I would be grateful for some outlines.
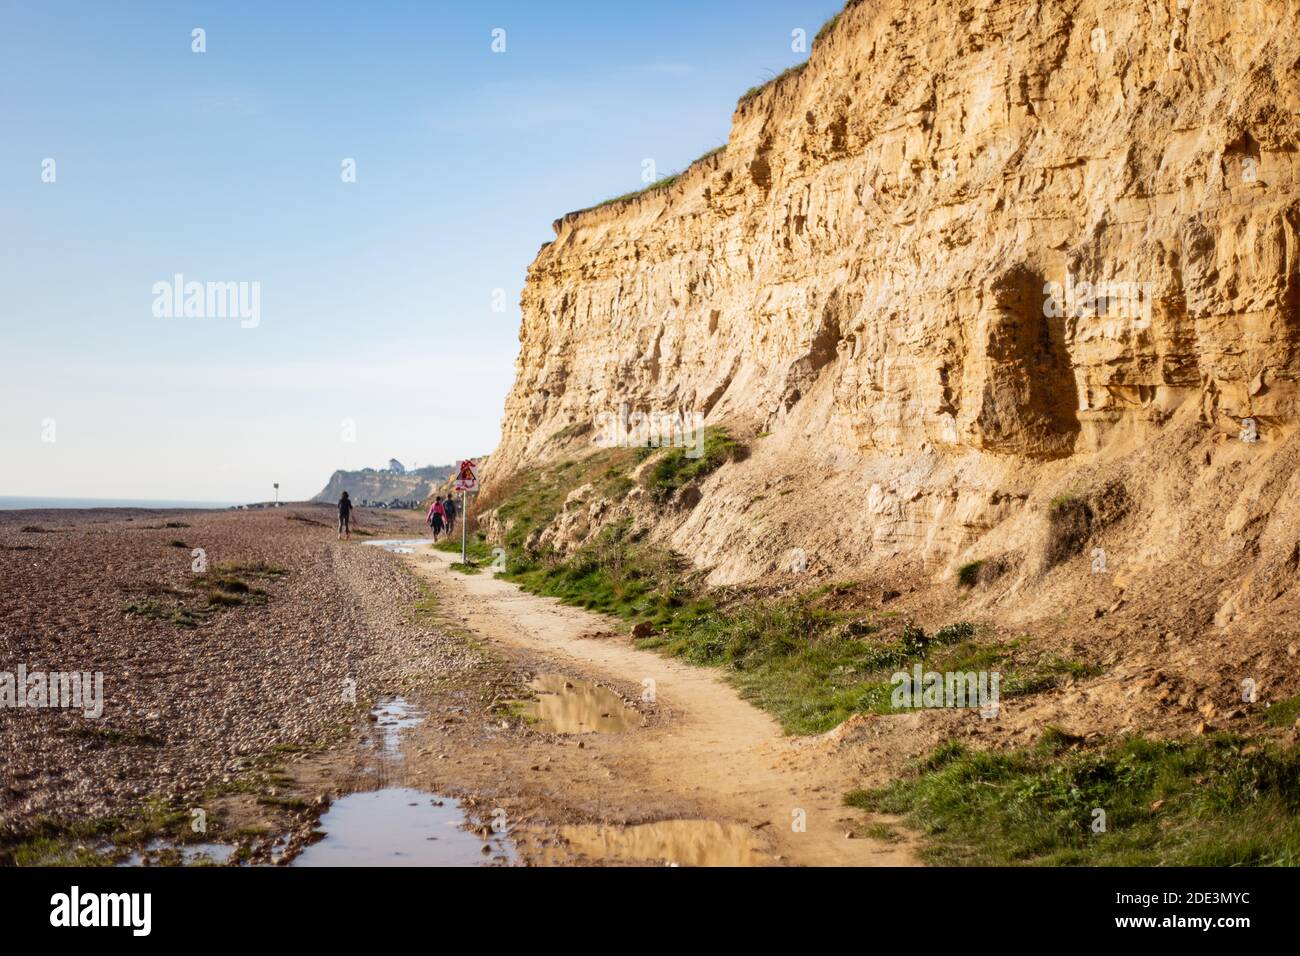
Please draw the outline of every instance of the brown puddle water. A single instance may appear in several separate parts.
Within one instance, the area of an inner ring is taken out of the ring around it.
[[[502,865],[514,863],[517,853],[505,830],[480,834],[470,829],[470,818],[459,801],[401,785],[405,761],[402,749],[402,731],[421,725],[427,717],[403,697],[381,699],[373,711],[373,732],[367,735],[371,767],[367,768],[378,788],[349,794],[334,801],[318,822],[321,839],[309,846],[289,864],[295,867],[435,866],[440,867]]]
[[[671,820],[625,827],[588,825],[562,827],[561,833],[568,843],[569,850],[595,861],[664,864],[701,867],[748,867],[772,865],[774,861],[768,856],[765,847],[748,827],[703,820]]]
[[[378,790],[351,794],[335,801],[319,822],[325,838],[305,849],[290,865],[297,867],[364,867],[371,866],[466,867],[509,864],[515,860],[514,847],[504,835],[493,835],[485,839],[465,829],[467,817],[459,802],[409,788],[390,787]]]
[[[526,717],[536,721],[540,729],[556,734],[622,733],[642,726],[642,716],[635,710],[628,707],[615,692],[590,682],[553,674],[539,675],[529,686],[538,694],[537,700],[525,702],[522,709]]]

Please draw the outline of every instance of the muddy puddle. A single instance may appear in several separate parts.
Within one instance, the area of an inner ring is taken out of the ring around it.
[[[377,746],[386,754],[399,754],[401,750],[401,734],[403,730],[419,726],[428,717],[403,697],[396,697],[381,700],[371,712],[375,724],[380,731]]]
[[[569,850],[595,862],[688,866],[695,867],[749,867],[775,865],[761,840],[747,827],[704,820],[673,820],[633,826],[569,826],[560,828]]]
[[[363,542],[365,546],[381,548],[388,552],[396,554],[413,554],[419,549],[431,546],[436,543],[431,539],[390,539]]]
[[[143,850],[134,852],[116,866],[132,867],[175,864],[187,866],[225,865],[234,853],[236,848],[229,845],[210,843],[183,845],[172,845],[160,840],[153,840]]]
[[[539,675],[529,686],[537,693],[537,699],[522,703],[521,712],[540,730],[558,734],[621,733],[643,726],[642,714],[625,704],[618,694],[609,689],[590,682],[555,674]]]
[[[336,799],[320,819],[317,828],[320,838],[302,850],[288,865],[304,867],[399,866],[467,866],[508,865],[515,862],[518,854],[507,834],[471,819],[457,800],[404,786],[403,732],[422,724],[427,716],[404,697],[382,698],[370,713],[369,728],[361,741],[365,756],[361,785],[373,787]],[[237,847],[215,843],[178,844],[156,839],[118,862],[119,866],[229,865]],[[273,864],[282,863],[286,848],[279,839],[268,860]],[[96,849],[107,858],[118,852],[110,842]]]
[[[459,802],[409,788],[387,788],[376,791],[351,794],[336,801],[319,821],[326,837],[305,849],[290,865],[297,867],[378,866],[461,866],[504,865],[515,861],[515,851],[506,837],[494,834],[488,840],[463,828],[467,818]]]
[[[371,713],[373,730],[366,742],[369,753],[365,775],[373,778],[376,788],[346,795],[334,801],[317,823],[321,838],[307,847],[289,864],[296,867],[412,866],[464,866],[507,865],[516,861],[516,850],[506,834],[482,827],[483,835],[468,828],[473,823],[457,800],[401,785],[405,760],[402,752],[403,732],[422,724],[427,716],[403,697],[381,699]]]

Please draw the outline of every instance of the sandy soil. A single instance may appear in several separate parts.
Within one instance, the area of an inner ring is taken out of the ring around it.
[[[866,816],[841,805],[844,792],[867,782],[885,783],[889,775],[882,766],[868,781],[851,761],[832,760],[834,739],[803,740],[788,738],[771,717],[745,702],[711,670],[695,667],[632,647],[621,623],[547,598],[531,595],[488,574],[466,576],[448,570],[453,556],[431,551],[408,557],[463,628],[533,673],[558,673],[594,680],[619,690],[646,715],[646,727],[627,734],[583,735],[581,750],[570,737],[543,734],[529,751],[546,763],[530,762],[520,791],[561,820],[593,819],[602,824],[633,824],[683,817],[744,826],[760,836],[772,861],[812,865],[903,865],[914,860],[909,842],[885,843],[862,836]],[[648,688],[653,688],[654,703],[644,700]]]

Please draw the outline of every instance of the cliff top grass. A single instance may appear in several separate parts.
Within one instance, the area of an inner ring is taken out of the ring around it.
[[[807,60],[788,68],[768,81],[750,88],[739,98],[738,105],[742,105],[755,97],[767,88],[774,86],[789,78],[802,72],[809,65]],[[847,0],[843,9],[835,14],[820,27],[814,38],[812,45],[814,49],[834,28],[841,19],[844,12],[861,0]]]
[[[757,96],[764,90],[800,73],[807,67],[808,63],[805,61],[788,68],[765,82],[754,86],[745,91],[738,100],[738,105],[743,105]]]
[[[726,149],[725,144],[701,155],[683,170],[672,173],[640,189],[607,199],[592,206],[577,210],[570,216],[623,203],[671,187],[691,168],[700,162]],[[807,60],[788,68],[770,79],[745,91],[738,99],[738,105],[743,105],[758,95],[764,90],[802,72],[809,65]],[[844,12],[861,0],[847,0],[843,9],[830,18],[820,27],[813,40],[813,48],[825,38],[840,20]]]
[[[585,209],[578,210],[576,214],[623,203],[648,194],[671,187],[692,167],[726,150],[725,144],[708,151],[695,159],[683,170],[671,173],[649,184],[641,189],[610,198]]]

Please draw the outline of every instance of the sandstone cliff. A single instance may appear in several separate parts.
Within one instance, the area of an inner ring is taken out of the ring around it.
[[[975,598],[991,605],[1073,606],[1084,594],[1106,606],[1148,586],[1185,609],[1192,625],[1225,624],[1287,592],[1300,566],[1299,390],[1300,362],[1300,6],[1289,0],[879,0],[851,4],[814,46],[808,64],[739,104],[727,148],[696,163],[669,187],[564,217],[528,272],[516,379],[487,483],[590,443],[590,424],[625,407],[643,413],[698,412],[749,441],[752,455],[711,475],[702,495],[656,531],[722,584],[780,573],[790,548],[802,549],[814,572],[907,567],[940,581],[965,562],[984,559],[990,586]],[[1052,570],[1102,550],[1105,575]],[[1073,553],[1057,554],[1060,537],[1075,538]]]

